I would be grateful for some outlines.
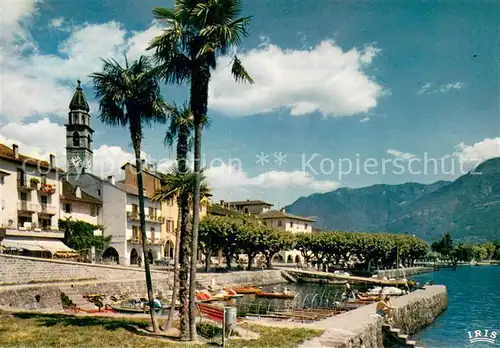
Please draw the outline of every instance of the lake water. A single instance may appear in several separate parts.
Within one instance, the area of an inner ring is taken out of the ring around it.
[[[467,266],[457,268],[456,272],[451,269],[443,269],[439,271],[414,277],[422,282],[433,280],[436,284],[447,285],[449,301],[449,307],[432,325],[414,336],[426,348],[455,348],[459,347],[478,348],[500,346],[500,266]],[[483,342],[469,343],[468,336],[468,331],[483,330],[498,331],[498,336],[495,344]]]

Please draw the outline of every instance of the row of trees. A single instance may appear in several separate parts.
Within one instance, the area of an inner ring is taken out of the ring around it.
[[[180,189],[177,197],[180,208],[180,215],[178,269],[179,301],[190,306],[181,306],[180,319],[181,340],[196,340],[196,316],[195,297],[199,218],[202,180],[201,155],[203,129],[207,122],[208,91],[212,70],[216,69],[217,56],[229,54],[233,47],[238,46],[246,35],[250,17],[241,16],[243,5],[242,0],[176,0],[173,8],[154,8],[153,13],[156,20],[165,27],[163,33],[152,41],[148,50],[154,50],[154,64],[143,56],[129,65],[128,60],[123,67],[115,60],[105,60],[102,71],[91,75],[99,104],[99,120],[111,126],[125,127],[129,129],[136,159],[137,179],[139,198],[140,229],[142,236],[144,253],[146,253],[146,237],[142,170],[140,156],[145,126],[155,123],[166,123],[169,117],[173,121],[179,115],[186,115],[186,128],[193,132],[194,156],[194,171],[191,176],[192,182],[192,217],[189,217],[189,192]],[[160,92],[160,82],[172,84],[189,84],[189,100],[185,109],[180,111],[165,102]],[[176,176],[186,175],[188,167],[189,133],[178,133],[175,137],[177,141],[177,165]],[[254,83],[237,56],[232,56],[231,73],[236,80]],[[157,332],[158,326],[153,307],[153,290],[149,263],[144,262],[153,331]]]
[[[248,261],[247,269],[250,269],[254,259],[259,254],[265,255],[267,266],[271,267],[273,257],[281,250],[298,249],[307,262],[313,262],[324,267],[328,265],[345,263],[352,257],[356,258],[370,267],[374,264],[390,267],[396,262],[411,267],[416,260],[425,257],[429,250],[428,245],[423,241],[413,236],[381,233],[342,232],[338,231],[307,234],[293,234],[271,228],[261,223],[257,219],[243,215],[218,217],[208,216],[200,222],[200,247],[205,257],[206,262],[205,267],[209,267],[210,257],[221,251],[226,260],[227,267],[231,268],[233,258],[239,254],[246,254]]]
[[[449,233],[447,233],[438,241],[432,243],[431,247],[432,251],[439,253],[444,258],[449,259],[455,264],[460,261],[468,262],[474,260],[500,260],[500,239],[493,242],[487,242],[479,244],[469,243],[455,243]]]

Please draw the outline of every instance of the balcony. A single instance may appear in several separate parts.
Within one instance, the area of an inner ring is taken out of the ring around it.
[[[56,191],[56,185],[50,184],[44,184],[42,183],[41,185],[37,186],[37,189],[39,193],[51,195],[55,193]]]
[[[151,245],[162,245],[166,242],[162,239],[157,239],[153,240],[149,238],[148,237],[146,244]],[[140,238],[131,238],[126,241],[132,244],[142,244],[142,239]]]
[[[57,213],[57,209],[55,206],[46,204],[41,204],[40,207],[41,205],[40,213],[41,213],[49,215],[54,215]]]
[[[31,191],[37,189],[37,182],[33,181],[30,182],[30,181],[25,178],[23,179],[18,178],[17,180],[17,184],[18,190],[22,192],[26,192]]]
[[[130,220],[139,220],[139,216],[138,212],[127,212],[127,218]]]
[[[27,201],[19,200],[17,204],[18,211],[30,213],[38,212],[40,209],[39,205],[35,203],[32,203]]]
[[[0,226],[0,234],[5,234],[5,236],[26,237],[51,238],[64,239],[64,231],[59,230],[57,227],[45,227],[41,228],[33,227],[37,225],[32,223],[28,223],[23,226],[18,226],[17,228],[14,226]]]
[[[165,220],[165,218],[161,216],[147,215],[146,216],[146,221],[154,223],[163,223]]]

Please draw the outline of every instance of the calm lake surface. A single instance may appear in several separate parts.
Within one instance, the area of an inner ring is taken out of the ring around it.
[[[439,271],[414,277],[421,282],[433,281],[437,284],[447,285],[449,301],[449,307],[431,326],[414,336],[426,348],[449,348],[462,347],[479,348],[500,346],[500,267],[496,266],[467,266],[458,268],[455,272],[450,269],[443,269]],[[467,331],[484,330],[497,331],[499,335],[496,340],[496,344],[486,343],[469,343]]]

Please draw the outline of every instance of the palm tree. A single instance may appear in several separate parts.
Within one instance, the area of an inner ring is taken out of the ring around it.
[[[193,200],[195,176],[188,168],[184,174],[175,165],[170,167],[167,173],[158,173],[161,179],[162,187],[157,190],[152,198],[153,201],[165,201],[173,199],[177,199],[179,210],[179,227],[176,233],[174,264],[174,282],[172,292],[172,299],[169,314],[164,330],[168,330],[172,327],[177,296],[177,287],[183,290],[187,297],[188,282],[187,271],[189,267],[188,256],[190,239],[188,235],[189,207]],[[207,201],[210,194],[210,188],[206,182],[202,182],[201,189],[202,200]],[[184,324],[188,328],[188,311],[186,306],[181,306],[181,318],[185,317]],[[180,339],[188,340],[188,335]],[[183,202],[185,198],[188,202]]]
[[[166,28],[163,33],[152,41],[149,49],[155,49],[155,54],[162,76],[167,82],[181,83],[190,81],[190,108],[192,112],[195,132],[194,151],[194,172],[196,176],[195,189],[193,204],[193,219],[191,247],[190,294],[189,316],[191,340],[195,340],[196,336],[195,314],[196,310],[194,299],[196,283],[197,255],[201,175],[201,146],[203,126],[203,122],[207,115],[208,95],[208,88],[211,75],[211,69],[216,69],[216,54],[226,55],[231,47],[240,45],[242,37],[247,36],[247,28],[251,17],[239,17],[242,11],[243,5],[242,0],[212,0],[202,2],[198,0],[177,0],[173,9],[163,8],[154,8],[153,13],[156,19],[165,24]],[[234,56],[232,60],[232,67],[231,72],[236,81],[246,81],[254,83],[238,58]]]
[[[137,182],[139,199],[140,227],[142,239],[142,247],[144,255],[144,260],[148,260],[146,246],[146,229],[141,154],[141,144],[143,137],[143,126],[158,122],[163,124],[166,120],[166,111],[167,106],[160,93],[159,81],[155,70],[146,57],[142,56],[130,65],[125,57],[125,67],[121,66],[115,59],[103,60],[102,72],[95,73],[90,76],[93,80],[96,98],[99,102],[99,118],[101,122],[113,127],[129,127],[136,162]],[[153,302],[154,296],[149,262],[144,262],[149,305],[153,330],[156,334],[158,328]]]

